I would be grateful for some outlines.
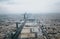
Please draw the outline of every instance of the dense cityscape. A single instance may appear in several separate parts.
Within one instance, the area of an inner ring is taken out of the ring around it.
[[[0,39],[60,39],[60,0],[0,0]]]
[[[6,15],[0,15],[0,39],[60,39],[60,14],[58,13],[42,14],[30,14],[24,13],[26,14],[16,14],[8,15],[10,14]]]

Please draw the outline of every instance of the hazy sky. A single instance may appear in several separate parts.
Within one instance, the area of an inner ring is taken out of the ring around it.
[[[55,12],[60,13],[60,0],[0,0],[0,13],[22,13],[26,12],[31,13],[57,13]]]

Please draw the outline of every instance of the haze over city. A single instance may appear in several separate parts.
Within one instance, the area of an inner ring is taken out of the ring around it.
[[[0,39],[60,39],[60,0],[0,0]]]

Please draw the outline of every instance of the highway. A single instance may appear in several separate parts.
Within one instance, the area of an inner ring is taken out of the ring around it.
[[[40,27],[42,31],[43,35],[47,36],[46,37],[46,39],[49,39],[48,35],[45,28],[44,29],[44,24],[45,24],[42,20],[41,24],[42,22],[42,26]]]
[[[47,37],[45,38],[49,39],[47,32],[42,28],[44,27],[41,27],[42,33]]]
[[[20,35],[23,28],[26,22],[26,20],[25,20],[16,31],[15,34],[10,38],[13,39],[18,39],[19,34]]]

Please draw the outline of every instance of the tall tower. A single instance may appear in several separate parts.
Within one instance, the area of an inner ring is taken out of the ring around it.
[[[25,20],[27,17],[26,13],[25,11],[24,18]]]
[[[26,19],[26,14],[24,14],[24,19]]]

